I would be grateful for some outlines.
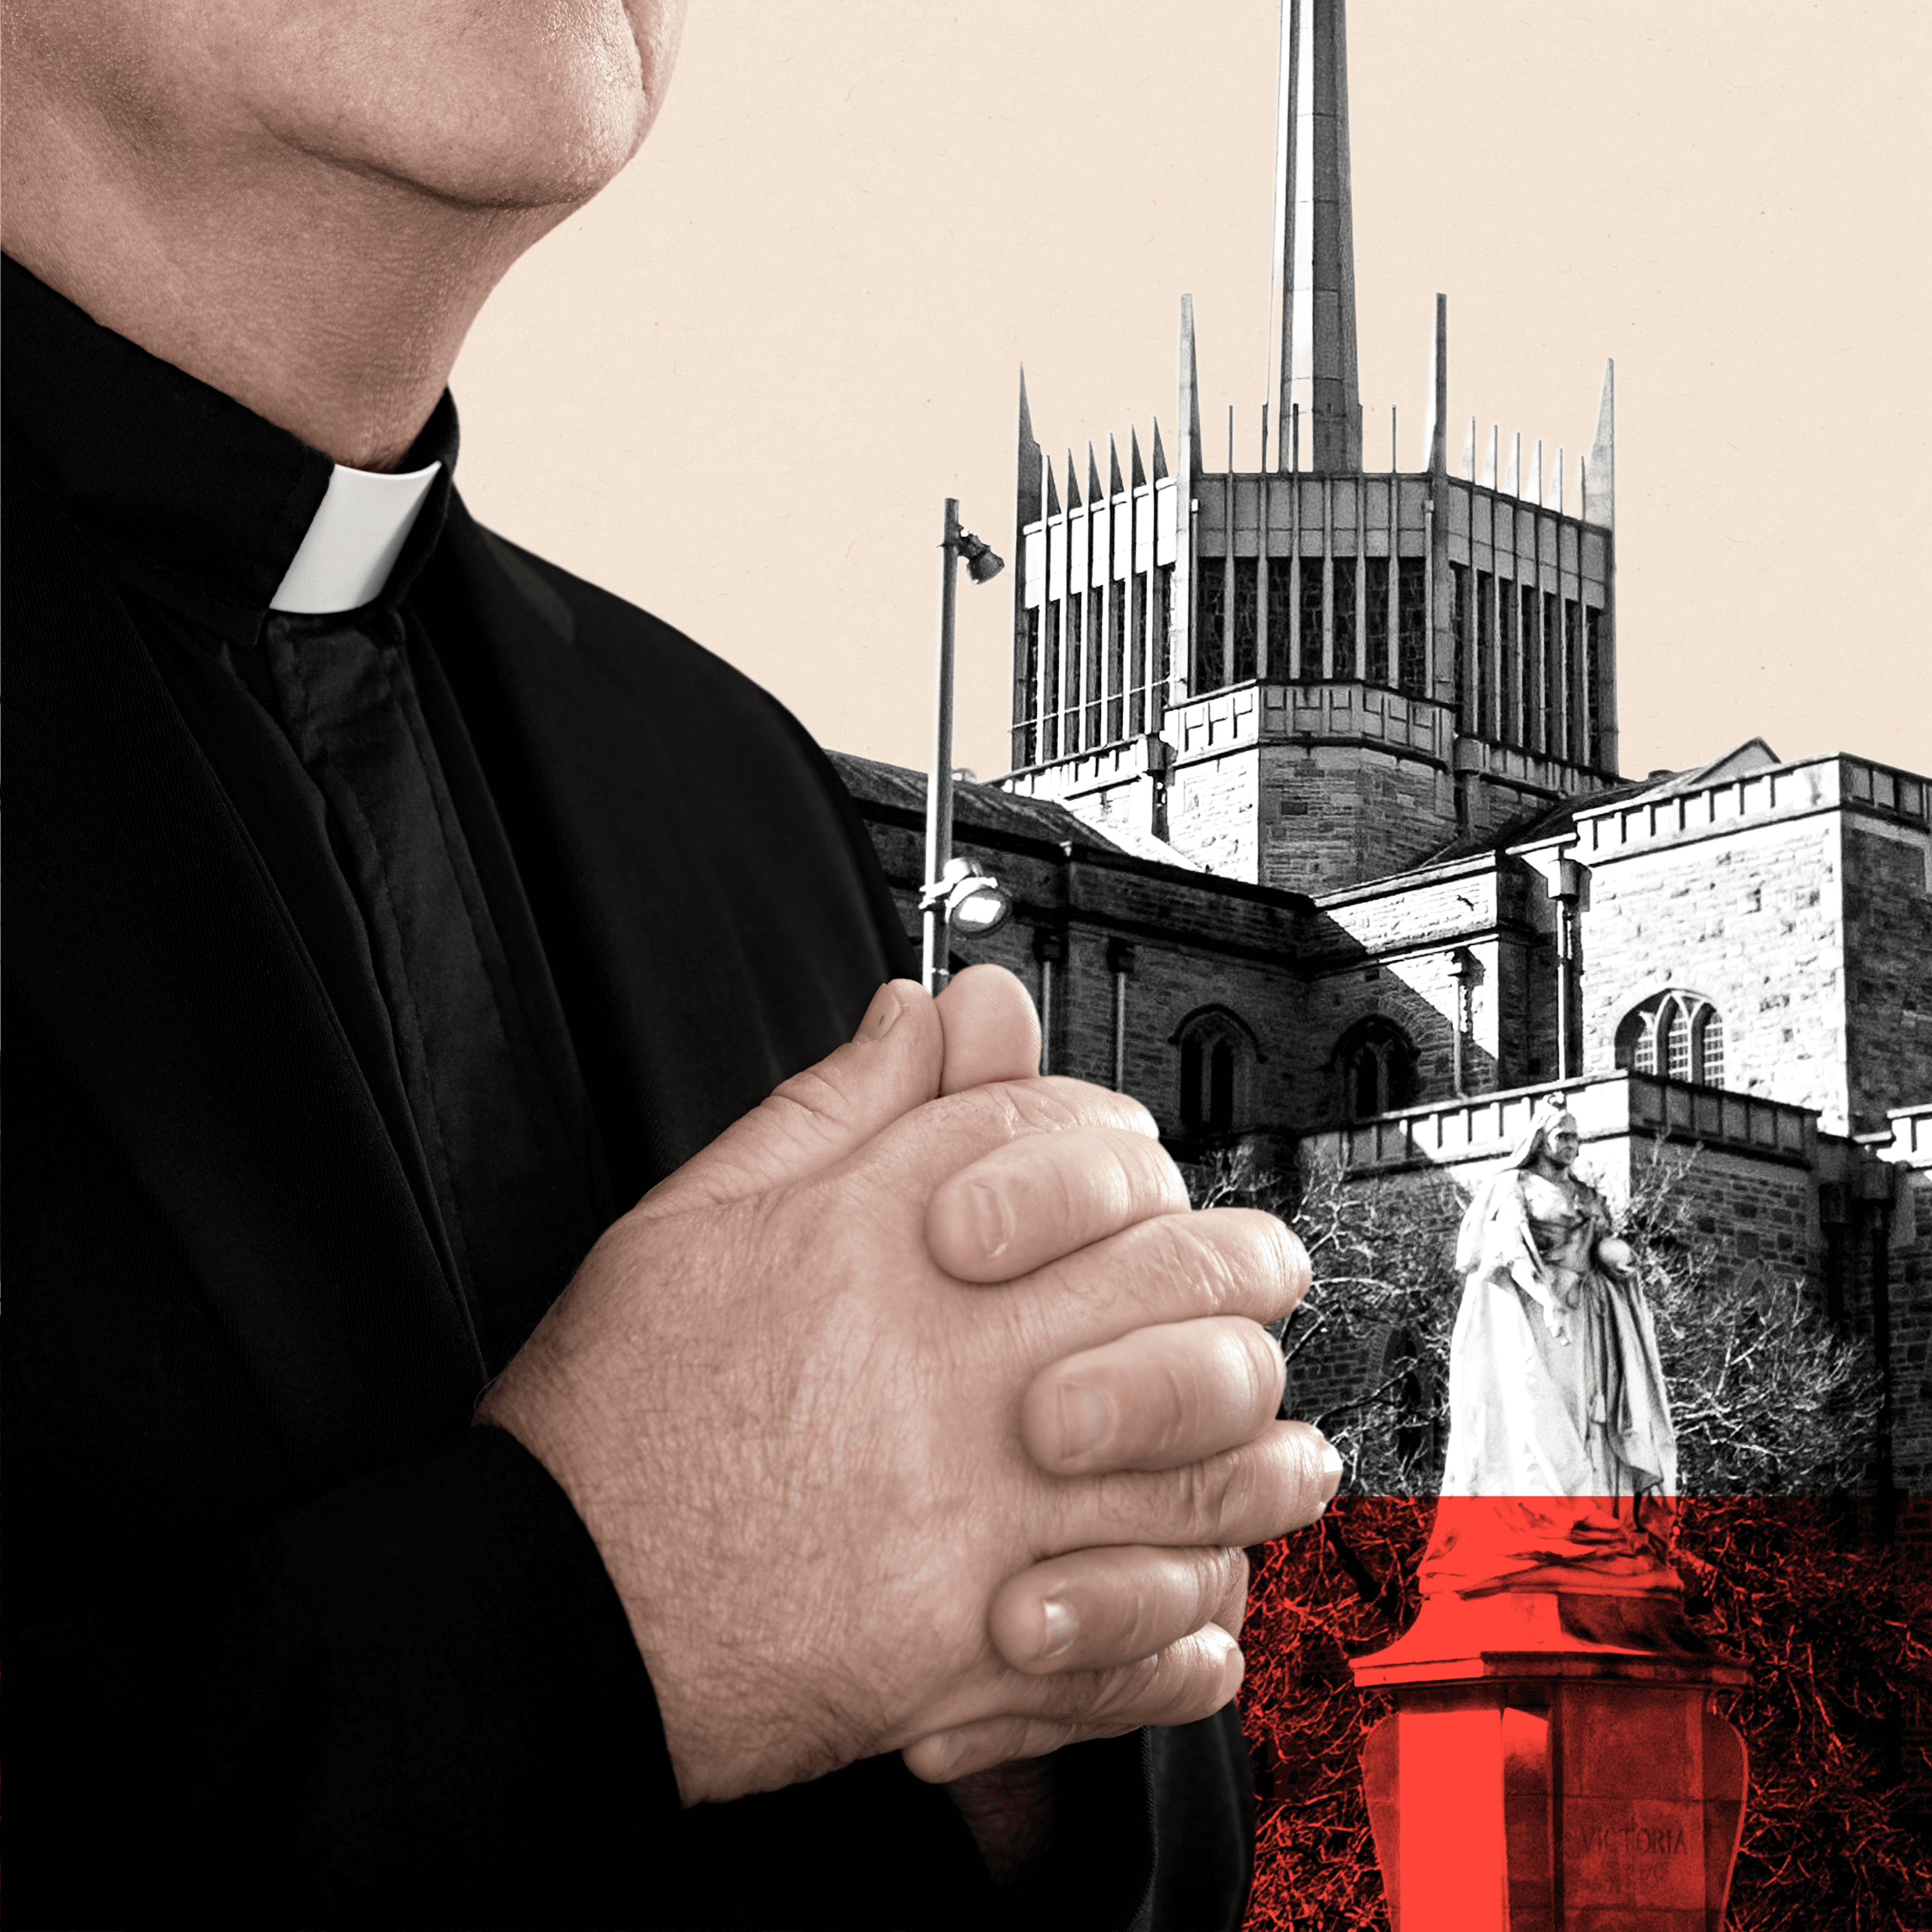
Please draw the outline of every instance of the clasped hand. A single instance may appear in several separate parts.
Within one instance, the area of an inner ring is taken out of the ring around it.
[[[881,987],[853,1042],[780,1088],[610,1228],[491,1394],[478,1420],[509,1429],[546,1464],[595,1539],[651,1676],[675,1770],[688,1804],[776,1788],[894,1749],[921,1777],[944,1780],[1080,1739],[1200,1717],[1224,1704],[1238,1684],[1247,1546],[1310,1522],[1334,1492],[1340,1463],[1312,1429],[1275,1420],[1283,1368],[1262,1324],[1291,1311],[1308,1285],[1306,1256],[1278,1220],[1245,1211],[1190,1211],[1180,1177],[1137,1102],[1078,1081],[1037,1077],[1038,1026],[1019,982],[989,967],[963,974],[937,1002],[906,981]]]

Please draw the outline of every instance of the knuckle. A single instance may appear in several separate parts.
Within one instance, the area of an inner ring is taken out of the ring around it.
[[[1220,1543],[1220,1526],[1229,1518],[1242,1487],[1240,1462],[1233,1453],[1224,1453],[1187,1466],[1177,1472],[1178,1497],[1175,1514],[1177,1524],[1192,1543],[1209,1545]]]
[[[762,1106],[789,1118],[791,1122],[815,1130],[843,1123],[852,1115],[851,1097],[818,1066],[811,1067],[789,1078],[771,1092]]]
[[[1016,1081],[988,1083],[945,1097],[933,1104],[950,1129],[985,1138],[996,1146],[1001,1139],[1012,1139],[1026,1130],[1030,1124],[1019,1102],[1017,1090],[1028,1083]]]
[[[1092,1173],[1098,1204],[1106,1219],[1111,1222],[1131,1211],[1143,1192],[1146,1164],[1139,1158],[1132,1146],[1113,1133],[1103,1131],[1094,1136],[1094,1155]]]
[[[1085,1084],[1054,1076],[1001,1083],[998,1091],[1015,1124],[1016,1131],[1059,1132],[1086,1123],[1091,1111],[1079,1103]]]

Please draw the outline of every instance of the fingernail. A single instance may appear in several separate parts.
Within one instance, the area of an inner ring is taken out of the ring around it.
[[[881,986],[873,998],[854,1037],[854,1044],[873,1042],[884,1037],[900,1017],[902,1009],[897,992],[891,984]]]
[[[937,1755],[941,1781],[950,1777],[967,1755],[970,1741],[964,1733],[956,1731],[945,1734],[939,1742]]]
[[[1048,1599],[1043,1606],[1044,1635],[1035,1657],[1042,1662],[1062,1655],[1071,1647],[1078,1633],[1078,1618],[1072,1607],[1060,1599]]]
[[[1060,1401],[1063,1429],[1063,1457],[1071,1460],[1097,1447],[1109,1433],[1112,1423],[1112,1403],[1103,1391],[1090,1386],[1073,1386],[1062,1389]]]
[[[1006,1251],[1014,1231],[1012,1209],[1002,1190],[984,1183],[974,1183],[971,1188],[973,1214],[986,1259],[998,1260]]]
[[[1232,1636],[1227,1636],[1226,1645],[1219,1660],[1224,1668],[1231,1657],[1235,1666],[1237,1672],[1236,1684],[1245,1675],[1245,1657],[1237,1641]]]
[[[1322,1491],[1324,1504],[1333,1500],[1339,1491],[1343,1469],[1342,1460],[1334,1446],[1324,1440],[1321,1469]]]

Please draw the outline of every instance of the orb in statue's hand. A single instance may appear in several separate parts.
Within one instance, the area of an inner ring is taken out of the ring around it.
[[[1595,1251],[1595,1260],[1601,1268],[1620,1275],[1628,1273],[1634,1266],[1635,1253],[1629,1243],[1618,1236],[1605,1236],[1598,1242]]]

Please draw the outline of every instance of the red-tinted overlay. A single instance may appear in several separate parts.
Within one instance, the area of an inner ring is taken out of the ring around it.
[[[1932,1613],[1927,1556],[1932,1510],[1895,1516],[1857,1499],[1692,1497],[1655,1512],[1622,1499],[1447,1498],[1345,1499],[1320,1527],[1259,1550],[1243,1643],[1248,1666],[1240,1699],[1260,1796],[1256,1881],[1245,1932],[1378,1932],[1389,1924],[1363,1776],[1364,1745],[1398,1706],[1386,1688],[1361,1688],[1349,1666],[1475,1613],[1480,1632],[1515,1618],[1525,1651],[1558,1627],[1543,1611],[1559,1599],[1589,1598],[1567,1635],[1614,1651],[1661,1629],[1678,1652],[1693,1646],[1743,1666],[1743,1685],[1618,1701],[1569,1719],[1606,1772],[1547,1829],[1527,1798],[1541,1743],[1536,1712],[1504,1709],[1409,1724],[1396,1748],[1391,1727],[1369,1754],[1386,1837],[1389,1790],[1415,1780],[1432,1800],[1407,1807],[1401,1857],[1404,1932],[1457,1932],[1534,1923],[1537,1831],[1573,1873],[1572,1908],[1603,1902],[1562,1924],[1671,1926],[1678,1909],[1694,1914],[1724,1846],[1726,1792],[1749,1781],[1725,1923],[1732,1932],[1849,1932],[1932,1924],[1927,1718],[1932,1708]]]

